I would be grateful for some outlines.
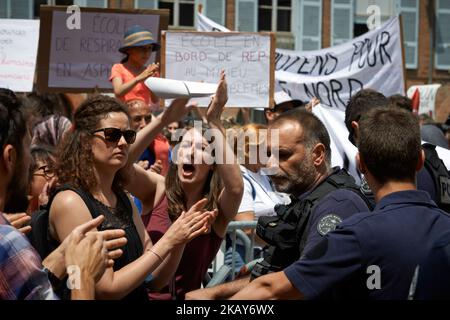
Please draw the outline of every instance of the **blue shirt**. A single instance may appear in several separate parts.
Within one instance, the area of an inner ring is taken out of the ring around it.
[[[285,274],[294,286],[308,299],[406,299],[416,266],[420,263],[436,240],[450,229],[450,216],[439,209],[426,192],[414,190],[391,193],[383,198],[377,205],[372,213],[368,212],[356,214],[342,222],[334,231],[330,232],[311,250],[302,258],[284,270]]]
[[[418,269],[418,279],[416,289],[413,297],[417,300],[450,300],[450,229],[445,235],[439,238],[423,261]]]

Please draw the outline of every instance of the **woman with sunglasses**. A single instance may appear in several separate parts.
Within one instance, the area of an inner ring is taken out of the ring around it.
[[[152,206],[156,195],[162,191],[158,189],[159,175],[147,172],[134,164],[127,167],[129,145],[135,142],[136,132],[130,129],[130,118],[126,106],[112,98],[104,96],[96,96],[85,101],[75,113],[73,131],[65,137],[58,151],[56,170],[59,182],[63,187],[56,195],[51,203],[49,219],[50,231],[56,245],[64,240],[74,228],[101,214],[106,218],[99,229],[124,229],[128,242],[123,248],[123,254],[115,263],[113,268],[109,268],[96,285],[96,297],[102,299],[148,299],[144,284],[150,274],[156,280],[166,284],[177,267],[184,244],[193,238],[208,231],[209,225],[215,216],[214,212],[202,210],[206,200],[198,201],[181,214],[181,223],[174,223],[158,244],[153,245],[137,212],[125,189],[143,200],[145,206]],[[89,205],[93,210],[88,209]]]
[[[121,101],[126,102],[137,99],[143,100],[148,105],[152,105],[157,109],[158,98],[145,86],[144,81],[149,77],[158,75],[159,66],[156,64],[146,65],[152,53],[160,49],[160,45],[154,40],[151,32],[143,27],[137,25],[131,27],[125,32],[123,46],[118,50],[122,53],[126,55],[119,64],[114,64],[111,70],[110,80],[112,83],[115,95]]]
[[[200,288],[203,278],[216,255],[226,234],[228,223],[234,219],[240,203],[243,191],[243,182],[239,166],[231,149],[225,140],[225,130],[221,122],[220,118],[228,98],[225,74],[222,72],[217,91],[208,108],[206,115],[208,126],[187,130],[183,136],[181,142],[174,150],[174,163],[172,163],[165,181],[165,193],[161,193],[155,201],[157,205],[150,208],[143,206],[142,217],[150,236],[155,243],[159,243],[158,239],[165,234],[172,223],[178,223],[180,218],[179,213],[185,210],[202,198],[208,199],[206,206],[207,210],[218,209],[218,215],[211,228],[211,232],[200,236],[187,244],[184,251],[173,281],[159,292],[150,293],[150,297],[154,299],[184,299],[185,293]],[[179,120],[175,112],[176,109],[171,107],[139,132],[136,142],[130,151],[129,162],[136,158],[157,133],[170,123]]]

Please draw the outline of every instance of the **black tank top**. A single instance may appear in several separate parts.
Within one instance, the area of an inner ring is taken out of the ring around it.
[[[122,229],[126,232],[127,244],[121,248],[123,252],[122,256],[114,261],[113,271],[117,271],[140,257],[143,253],[143,249],[142,242],[133,221],[133,213],[130,201],[123,189],[115,193],[117,198],[117,203],[115,208],[107,206],[97,199],[90,193],[86,192],[70,187],[66,186],[62,189],[75,191],[79,194],[90,209],[92,217],[95,218],[100,215],[104,215],[105,219],[101,226],[97,229],[101,230],[116,229]],[[143,283],[122,299],[129,300],[148,300],[146,289]],[[70,291],[64,284],[55,289],[62,299],[70,299]],[[59,243],[52,239],[53,245],[59,245]],[[62,191],[60,188],[58,191]]]

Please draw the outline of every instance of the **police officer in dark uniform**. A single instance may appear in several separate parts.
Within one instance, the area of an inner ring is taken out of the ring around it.
[[[446,234],[450,228],[450,216],[438,208],[427,193],[416,189],[415,174],[424,164],[424,155],[421,146],[419,125],[417,119],[407,111],[390,108],[376,108],[364,114],[359,121],[359,137],[357,162],[360,170],[365,176],[374,194],[377,204],[373,212],[360,213],[350,217],[337,226],[336,230],[327,233],[321,241],[301,258],[283,271],[269,274],[254,280],[232,298],[239,299],[322,299],[407,299],[412,278],[418,264],[422,262],[436,241]]]
[[[428,143],[422,145],[425,152],[425,163],[423,167],[417,174],[417,189],[428,192],[433,201],[437,203],[440,208],[450,213],[450,196],[444,192],[450,184],[450,175],[447,169],[435,150],[435,146]],[[388,105],[393,108],[397,108],[412,111],[411,100],[400,95],[395,95],[388,98],[381,93],[370,89],[363,89],[351,97],[347,105],[345,113],[345,122],[346,126],[349,131],[349,141],[356,146],[358,138],[355,132],[355,128],[357,128],[359,120],[364,113],[375,108]],[[368,186],[364,176],[362,176],[361,190],[368,198],[372,198],[372,192]]]
[[[264,274],[280,271],[291,264],[321,240],[327,232],[334,230],[338,224],[353,214],[369,210],[367,204],[353,178],[344,170],[337,168],[331,168],[331,152],[329,135],[321,121],[314,115],[304,110],[296,109],[284,113],[277,117],[269,127],[268,150],[277,149],[279,154],[272,153],[267,164],[271,179],[278,191],[290,194],[292,201],[289,205],[276,207],[277,216],[271,217],[263,217],[258,220],[257,234],[270,245],[264,254],[264,260],[255,266],[252,273],[252,279]],[[229,297],[248,284],[250,278],[246,278],[210,288],[191,292],[186,295],[186,299],[223,299]],[[278,134],[278,147],[271,145],[273,134]]]

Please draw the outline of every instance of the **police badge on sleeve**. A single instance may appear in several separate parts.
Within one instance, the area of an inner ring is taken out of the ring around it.
[[[440,188],[441,192],[440,199],[441,197],[441,202],[446,204],[450,204],[450,179],[446,178],[448,177],[440,176]]]
[[[319,234],[323,236],[329,232],[335,230],[337,225],[342,222],[342,218],[335,214],[330,214],[325,216],[318,222],[317,226],[317,230]]]

